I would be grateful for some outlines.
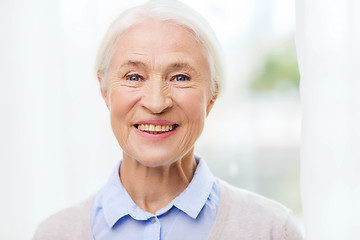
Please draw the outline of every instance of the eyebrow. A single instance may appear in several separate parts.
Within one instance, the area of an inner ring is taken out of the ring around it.
[[[182,69],[186,69],[191,71],[196,72],[194,68],[190,65],[188,63],[182,62],[175,62],[177,63],[170,64],[169,69],[178,70]]]
[[[175,62],[168,65],[167,69],[169,69],[173,71],[176,70],[180,70],[185,69],[192,72],[197,73],[197,71],[189,64],[185,62]],[[147,66],[144,62],[140,61],[132,60],[130,60],[120,65],[121,66],[117,69],[120,69],[124,67],[130,67],[128,66],[135,67],[139,67],[146,68]]]
[[[134,61],[130,60],[124,63],[125,64],[120,65],[119,69],[123,68],[124,67],[130,66],[135,67],[144,67],[146,66],[143,62],[139,61]]]

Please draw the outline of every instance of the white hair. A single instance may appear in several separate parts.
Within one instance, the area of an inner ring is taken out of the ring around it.
[[[129,9],[122,13],[109,27],[99,48],[96,59],[95,68],[97,74],[103,79],[101,88],[106,88],[106,75],[113,52],[113,48],[116,41],[126,30],[135,25],[145,22],[150,18],[162,21],[170,21],[183,26],[189,29],[193,32],[195,37],[204,48],[208,60],[211,77],[211,90],[213,96],[217,96],[222,88],[224,79],[224,71],[221,47],[213,30],[205,19],[193,9],[177,0],[151,0],[143,4]]]

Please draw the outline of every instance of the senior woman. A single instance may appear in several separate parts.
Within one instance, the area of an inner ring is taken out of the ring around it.
[[[296,240],[302,238],[293,222],[288,209],[273,201],[249,192],[231,186],[213,176],[202,159],[194,155],[194,145],[203,130],[205,119],[210,112],[218,95],[223,77],[218,43],[213,32],[204,19],[186,5],[174,0],[153,0],[127,11],[114,21],[107,33],[99,50],[96,65],[97,74],[101,87],[101,93],[110,113],[113,132],[123,151],[123,158],[101,190],[87,201],[52,216],[40,225],[35,235],[35,240],[50,239],[94,239],[98,240],[113,239],[194,239],[198,240],[205,239],[219,240],[224,239],[279,239]]]

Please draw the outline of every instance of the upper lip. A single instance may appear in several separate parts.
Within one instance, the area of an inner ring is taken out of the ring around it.
[[[162,126],[170,125],[174,125],[177,123],[168,120],[156,119],[150,119],[148,120],[142,120],[135,123],[134,125],[146,124],[159,125],[164,125]]]

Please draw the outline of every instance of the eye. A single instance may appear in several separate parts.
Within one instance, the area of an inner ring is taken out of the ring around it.
[[[143,77],[137,74],[130,74],[132,75],[127,75],[126,78],[127,80],[132,81],[139,81],[143,79]]]
[[[178,81],[186,81],[190,80],[190,77],[185,75],[179,74],[181,75],[178,75],[174,76],[173,80]]]

